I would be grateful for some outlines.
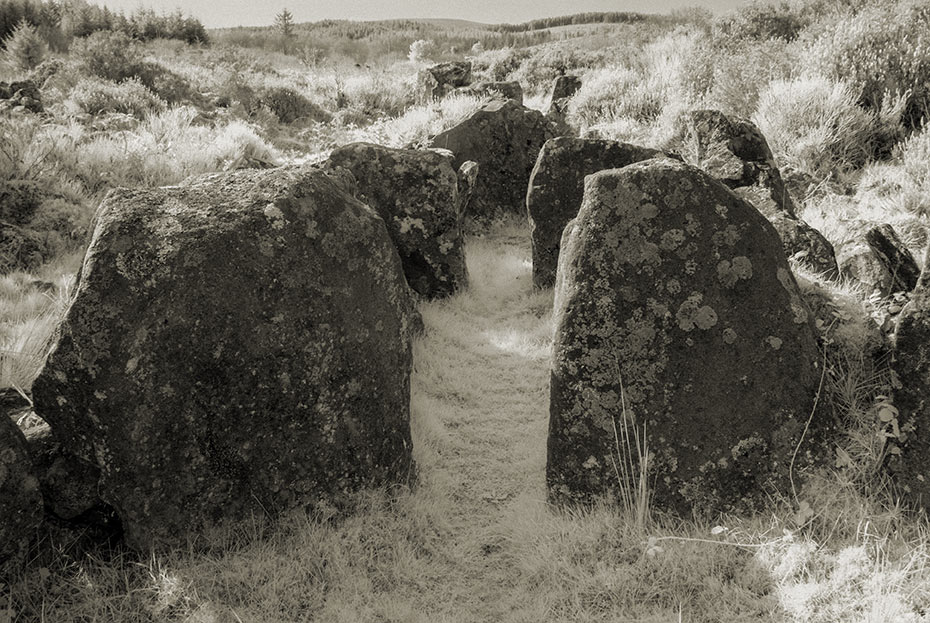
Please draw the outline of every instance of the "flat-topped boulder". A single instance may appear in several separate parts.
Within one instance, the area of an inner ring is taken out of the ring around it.
[[[391,237],[399,252],[405,276],[410,286],[419,294],[429,299],[449,295],[467,285],[464,245],[459,216],[458,177],[450,158],[434,151],[389,148],[368,143],[355,143],[334,149],[329,160],[333,166],[345,168],[354,175],[357,185],[357,197],[372,208],[384,219]]]
[[[560,137],[548,140],[540,152],[530,177],[526,199],[527,209],[532,235],[533,284],[538,288],[548,288],[554,286],[561,238],[566,225],[577,215],[583,199],[585,176],[606,169],[620,168],[636,162],[660,156],[661,152],[656,150],[610,140]]]
[[[832,277],[839,274],[833,247],[824,236],[797,216],[795,205],[785,184],[766,140],[760,130],[750,121],[714,110],[697,110],[684,115],[682,133],[687,155],[686,160],[716,178],[752,204],[774,224],[782,240],[786,256],[796,257],[811,268]]]
[[[435,100],[441,99],[456,88],[468,86],[471,82],[472,76],[472,64],[468,61],[456,61],[437,64],[419,71],[417,77],[417,104],[427,104]]]
[[[763,508],[769,488],[790,492],[789,471],[797,480],[814,457],[828,425],[822,413],[812,411],[821,373],[813,318],[804,304],[772,225],[753,207],[701,170],[670,159],[655,159],[587,176],[581,210],[564,231],[555,294],[555,335],[551,376],[547,479],[551,501],[586,504],[600,497],[622,497],[621,486],[635,487],[644,445],[648,455],[647,476],[656,507],[689,516]]]
[[[539,152],[546,140],[552,136],[550,124],[540,112],[522,106],[511,100],[495,100],[485,105],[461,123],[439,134],[432,139],[430,146],[447,149],[454,153],[454,166],[459,167],[468,160],[478,163],[480,170],[467,214],[478,217],[489,217],[504,213],[523,214],[528,181]]]
[[[289,167],[264,171],[250,170],[207,176],[173,188],[110,191],[98,210],[96,227],[59,340],[33,387],[34,408],[71,452],[100,469],[99,496],[117,511],[130,544],[141,547],[175,543],[217,524],[322,502],[338,505],[358,488],[406,483],[413,472],[409,416],[413,299],[385,224],[375,211],[347,194],[344,181],[312,167]]]

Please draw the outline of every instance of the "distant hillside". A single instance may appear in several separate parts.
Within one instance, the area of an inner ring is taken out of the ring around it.
[[[294,24],[294,37],[284,43],[278,30],[273,26],[214,29],[210,31],[211,39],[217,42],[247,47],[280,50],[287,49],[292,53],[321,57],[344,56],[361,63],[377,60],[394,60],[406,56],[412,42],[420,39],[433,41],[440,55],[460,55],[479,43],[482,49],[522,48],[565,38],[583,36],[584,32],[563,28],[567,26],[596,24],[649,27],[659,29],[671,27],[686,20],[679,16],[645,14],[626,12],[589,13],[538,19],[518,24],[489,24],[457,19],[404,19],[369,21],[327,20]]]

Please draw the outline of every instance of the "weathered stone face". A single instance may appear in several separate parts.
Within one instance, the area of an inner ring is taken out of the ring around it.
[[[927,268],[930,254],[929,248],[925,260],[925,267],[907,305],[900,314],[893,340],[893,353],[892,366],[902,386],[894,391],[893,401],[899,412],[899,421],[903,438],[896,441],[902,452],[899,456],[890,456],[889,467],[900,488],[914,506],[924,509],[930,508],[930,390],[930,284],[930,272]]]
[[[419,72],[417,78],[417,104],[427,104],[435,100],[440,99],[456,88],[468,86],[471,82],[472,72],[472,64],[467,61],[439,63]]]
[[[836,277],[838,270],[832,245],[819,232],[797,217],[796,209],[765,138],[757,127],[749,121],[714,110],[691,111],[684,119],[683,139],[687,154],[686,161],[702,169],[735,191],[775,224],[787,256],[797,256],[814,270]]]
[[[56,518],[67,521],[77,520],[105,506],[100,499],[97,489],[101,471],[93,464],[82,460],[67,451],[58,440],[54,438],[48,425],[44,424],[27,430],[25,434],[34,469],[34,473],[39,482],[46,510]]]
[[[876,226],[864,221],[852,221],[846,226],[855,233],[837,246],[837,259],[842,276],[860,284],[867,293],[876,293],[883,297],[887,297],[896,292],[910,292],[916,285],[920,276],[920,271],[915,259],[909,250],[901,241],[894,229],[888,224]]]
[[[25,438],[17,426],[5,412],[0,412],[0,582],[4,582],[18,574],[22,568],[28,548],[43,518],[43,509],[38,480],[34,476]]]
[[[498,100],[489,103],[460,124],[436,136],[431,142],[431,146],[451,150],[454,155],[454,166],[459,167],[468,160],[478,162],[480,170],[470,205],[469,214],[479,217],[490,217],[503,212],[522,214],[528,181],[540,149],[550,135],[549,123],[540,112],[523,107],[511,100],[503,101]]]
[[[184,186],[150,190],[114,190],[102,202],[74,300],[61,327],[61,339],[33,388],[35,408],[69,449],[101,469],[100,496],[117,510],[130,543],[137,546],[176,542],[208,525],[325,500],[334,504],[358,487],[406,482],[412,470],[409,418],[412,299],[383,220],[319,169],[294,167],[208,176]]]
[[[465,214],[475,189],[479,172],[479,165],[473,161],[466,161],[459,166],[457,172],[457,213],[460,218]]]
[[[333,166],[345,168],[353,174],[357,182],[358,198],[373,208],[384,220],[400,255],[405,275],[410,286],[423,297],[432,298],[450,295],[467,284],[463,237],[458,213],[457,176],[449,158],[433,151],[394,149],[368,143],[355,143],[338,148],[331,153],[330,161]]]
[[[546,288],[554,286],[561,238],[566,224],[575,217],[581,205],[584,192],[584,177],[600,170],[618,168],[661,155],[659,151],[610,140],[560,137],[547,141],[540,152],[530,177],[526,199],[527,208],[532,235],[533,279],[534,287]]]
[[[633,464],[634,477],[640,460],[626,452],[622,431],[645,433],[656,508],[702,514],[751,508],[764,502],[766,486],[785,487],[792,457],[811,412],[820,376],[815,331],[772,226],[754,208],[700,170],[668,159],[656,159],[590,175],[585,182],[584,201],[576,219],[565,228],[555,294],[556,330],[552,364],[547,479],[551,500],[587,502],[600,495],[619,495],[618,466]],[[825,423],[814,416],[806,441],[820,435]],[[808,460],[808,444],[802,444],[796,460],[796,475]]]

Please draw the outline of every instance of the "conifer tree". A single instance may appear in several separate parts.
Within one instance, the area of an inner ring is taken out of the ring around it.
[[[47,45],[39,35],[36,28],[23,19],[5,42],[7,60],[11,66],[20,71],[27,71],[33,69],[44,60],[47,52]]]
[[[285,8],[275,18],[275,25],[281,35],[283,51],[286,55],[288,52],[290,40],[295,36],[293,17],[291,13]]]

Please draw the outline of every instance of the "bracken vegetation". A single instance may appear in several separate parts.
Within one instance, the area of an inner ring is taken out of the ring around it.
[[[687,110],[714,108],[750,119],[764,132],[802,217],[840,248],[871,224],[890,223],[918,259],[930,238],[930,10],[927,0],[800,0],[751,3],[736,12],[715,17],[698,10],[665,15],[587,14],[504,26],[439,20],[294,24],[284,36],[277,27],[206,30],[194,18],[140,11],[125,17],[84,1],[0,0],[1,80],[32,82],[41,96],[41,113],[0,102],[0,386],[26,392],[43,364],[91,233],[94,210],[110,188],[169,186],[201,173],[323,159],[334,146],[362,139],[391,146],[421,145],[478,109],[482,99],[457,93],[427,105],[415,103],[416,72],[432,62],[468,58],[477,80],[521,82],[528,106],[545,111],[554,77],[579,74],[583,85],[567,104],[566,122],[580,133],[688,154],[679,123]],[[793,499],[773,498],[768,513],[753,517],[720,517],[714,523],[684,521],[606,503],[583,513],[561,513],[546,506],[544,479],[548,359],[552,338],[552,291],[532,290],[526,222],[505,221],[472,228],[466,248],[472,285],[464,293],[420,306],[428,332],[415,343],[412,414],[415,454],[424,478],[415,491],[365,493],[348,520],[324,509],[214,534],[186,550],[142,556],[108,544],[78,545],[72,536],[52,531],[22,582],[0,588],[0,623],[35,621],[920,621],[930,618],[930,533],[925,517],[905,509],[882,468],[896,435],[886,406],[896,380],[884,360],[871,356],[887,330],[888,301],[848,280],[832,280],[792,263],[821,332],[826,366],[821,396],[845,431],[827,467]]]

